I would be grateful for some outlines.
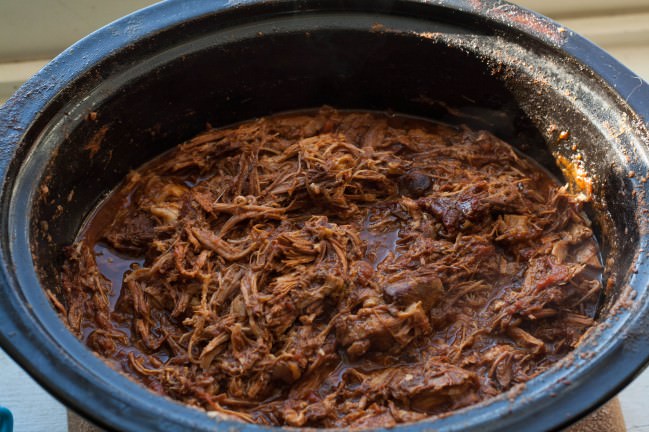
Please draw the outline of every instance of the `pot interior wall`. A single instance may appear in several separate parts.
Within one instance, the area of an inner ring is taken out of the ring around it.
[[[511,53],[502,48],[502,39],[492,34],[469,34],[463,29],[447,26],[435,37],[411,32],[316,28],[274,33],[272,28],[247,30],[249,36],[235,35],[229,39],[208,34],[186,36],[172,48],[158,49],[165,35],[147,40],[104,61],[51,104],[48,130],[42,136],[48,160],[35,187],[32,218],[34,258],[42,271],[43,286],[56,292],[57,266],[61,263],[64,247],[72,243],[82,223],[92,209],[132,170],[161,152],[203,130],[208,123],[215,127],[281,111],[318,107],[327,104],[337,108],[389,110],[491,131],[531,156],[556,175],[561,176],[552,152],[572,157],[573,145],[581,151],[584,166],[594,179],[595,202],[590,210],[605,256],[615,258],[608,272],[626,273],[639,235],[634,217],[637,204],[630,198],[631,186],[624,178],[629,163],[609,144],[607,133],[598,125],[611,120],[613,114],[588,108],[593,97],[615,108],[616,98],[604,90],[595,92],[597,80],[580,71],[559,54],[522,39]],[[554,79],[579,90],[568,95]],[[530,55],[527,63],[513,57],[521,50]],[[617,298],[614,290],[607,297],[604,311]],[[571,131],[569,140],[558,141],[561,130]],[[623,245],[617,240],[622,234],[626,240]]]

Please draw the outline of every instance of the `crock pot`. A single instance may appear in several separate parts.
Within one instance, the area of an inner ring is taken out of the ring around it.
[[[63,248],[71,243],[88,213],[130,170],[205,128],[205,124],[220,126],[276,112],[329,105],[339,108],[388,110],[492,131],[561,177],[556,160],[561,160],[566,182],[593,197],[590,215],[607,265],[598,321],[571,355],[534,379],[493,400],[443,416],[394,428],[403,431],[437,430],[441,431],[548,430],[567,425],[612,397],[638,373],[649,359],[649,326],[647,189],[649,92],[647,84],[596,46],[551,20],[503,1],[459,0],[283,0],[221,1],[185,0],[159,3],[106,26],[65,51],[17,91],[0,111],[0,344],[28,373],[65,404],[102,427],[117,430],[260,430],[269,428],[218,418],[152,393],[106,365],[68,331],[53,308],[46,292],[55,293]]]

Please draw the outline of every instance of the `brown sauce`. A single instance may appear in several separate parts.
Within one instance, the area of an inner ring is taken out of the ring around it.
[[[82,340],[109,363],[155,391],[194,406],[260,424],[321,427],[386,427],[444,413],[491,398],[538,375],[573,349],[592,322],[601,285],[601,258],[579,197],[570,194],[539,167],[490,134],[397,116],[357,112],[342,113],[325,107],[318,112],[285,114],[203,133],[138,169],[97,209],[71,247],[62,272],[60,298],[66,308],[65,321]]]
[[[113,310],[121,293],[121,285],[125,274],[135,266],[141,266],[145,263],[143,257],[132,257],[125,255],[119,253],[106,244],[100,242],[94,244],[93,253],[95,257],[97,267],[102,276],[109,280],[111,284],[111,290],[108,296],[110,303],[110,309]]]

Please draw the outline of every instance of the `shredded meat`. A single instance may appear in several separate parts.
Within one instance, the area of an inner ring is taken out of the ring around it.
[[[130,174],[68,250],[56,303],[70,328],[97,353],[155,391],[191,405],[259,424],[322,427],[385,427],[444,413],[490,398],[532,378],[572,350],[591,324],[600,288],[601,260],[580,199],[555,183],[545,172],[491,134],[394,116],[365,113],[342,113],[325,107],[316,113],[281,115],[203,133]]]

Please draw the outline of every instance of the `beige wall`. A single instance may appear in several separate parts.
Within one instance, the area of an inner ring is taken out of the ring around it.
[[[81,38],[104,25],[131,12],[156,2],[152,0],[0,0],[0,101],[9,96],[21,83],[32,75],[54,56]],[[547,15],[590,39],[611,53],[639,75],[649,80],[649,0],[520,0],[516,3]]]
[[[79,39],[106,24],[133,11],[155,3],[153,0],[0,0],[0,62],[33,60],[51,58]],[[625,15],[643,10],[649,10],[649,0],[521,0],[516,3],[550,16],[561,21],[588,16],[605,17]],[[619,27],[608,22],[609,27],[614,33]]]
[[[14,61],[50,58],[89,33],[126,14],[154,3],[155,0],[0,0],[0,61]]]

